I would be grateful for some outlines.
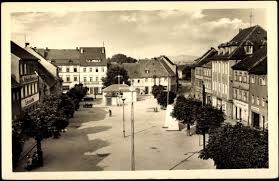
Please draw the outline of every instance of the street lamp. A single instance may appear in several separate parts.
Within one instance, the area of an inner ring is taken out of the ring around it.
[[[122,98],[123,104],[123,136],[125,139],[125,125],[124,112],[124,104],[125,98]]]
[[[118,74],[117,76],[114,76],[118,78],[118,84],[119,94],[120,96],[120,77],[124,77],[123,76]],[[120,104],[118,100],[117,101],[117,105],[119,105]]]
[[[135,156],[134,141],[134,106],[133,97],[134,91],[132,88],[132,95],[131,110],[131,169],[132,171],[135,170]]]

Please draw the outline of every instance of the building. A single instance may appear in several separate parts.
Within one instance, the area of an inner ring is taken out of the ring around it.
[[[238,62],[251,55],[260,48],[261,42],[266,40],[267,35],[266,31],[262,28],[257,25],[255,26],[244,29],[240,29],[238,34],[232,39],[229,42],[220,44],[218,47],[218,54],[214,55],[211,59],[212,63],[212,105],[217,107],[222,108],[225,114],[228,118],[232,118],[233,114],[233,71],[231,67]]]
[[[21,112],[21,90],[22,86],[17,82],[15,77],[13,75],[11,78],[11,84],[12,106],[12,119],[13,121],[18,120],[21,116],[22,115]]]
[[[107,68],[107,62],[106,58],[105,47],[81,47],[74,49],[38,49],[37,51],[47,60],[59,68],[59,75],[63,80],[63,92],[67,91],[75,85],[81,83],[89,88],[89,95],[100,94],[102,93],[102,88],[103,84],[102,79],[106,76]]]
[[[233,72],[233,114],[232,118],[236,120],[240,120],[246,125],[248,125],[250,121],[251,116],[250,115],[250,110],[249,108],[251,103],[249,98],[250,96],[249,89],[250,91],[250,77],[248,71],[250,71],[255,65],[258,62],[265,57],[266,59],[266,46],[264,45],[251,55],[245,58],[241,61],[232,66]]]
[[[38,53],[37,54],[36,49],[34,46],[34,48],[27,46],[24,48],[31,54],[39,59],[38,64],[38,70],[37,72],[39,76],[39,87],[40,97],[42,101],[45,95],[56,94],[60,94],[62,91],[62,84],[63,80],[59,77],[59,71],[58,67],[52,64],[45,59]]]
[[[117,66],[122,66],[123,68],[127,70],[131,83],[132,86],[136,89],[137,93],[142,95],[145,94],[151,94],[152,92],[152,87],[155,85],[163,85],[166,89],[167,91],[168,86],[170,91],[177,92],[178,85],[177,70],[176,65],[171,62],[166,56],[159,56],[161,57],[150,59],[144,59],[140,60],[136,63],[124,63]]]
[[[21,86],[20,96],[21,102],[21,108],[23,112],[27,111],[32,110],[36,107],[39,102],[39,91],[38,87],[39,83],[39,77],[36,70],[38,70],[38,58],[37,58],[15,43],[15,42],[11,41],[11,75],[15,82],[19,83]],[[16,95],[15,100],[19,99]],[[17,105],[19,104],[13,104],[13,106]]]
[[[125,84],[113,84],[103,89],[103,104],[107,106],[120,105],[124,104],[122,99],[125,98],[124,103],[131,103],[132,101],[135,102],[137,101],[137,95],[135,90],[133,90],[133,88]]]
[[[199,58],[197,59],[192,67],[192,68],[194,71],[194,77],[193,84],[192,84],[194,88],[193,90],[194,96],[197,99],[201,101],[203,101],[203,85],[205,88],[205,98],[206,104],[211,104],[212,100],[212,63],[210,60],[210,58],[216,54],[217,52],[212,46],[210,49]]]
[[[250,125],[257,128],[261,128],[265,129],[268,128],[268,95],[267,80],[268,82],[267,73],[267,58],[266,56],[262,56],[259,60],[254,66],[254,67],[249,70],[250,83],[249,84],[249,100],[250,104],[249,109],[249,115],[251,119]]]

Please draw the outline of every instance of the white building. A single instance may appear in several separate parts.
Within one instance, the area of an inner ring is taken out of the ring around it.
[[[169,90],[172,91],[176,92],[177,90],[177,84],[178,78],[177,73],[177,69],[176,65],[171,62],[167,57],[163,56],[157,58],[140,60],[136,63],[124,63],[120,66],[122,66],[127,70],[131,83],[131,84],[139,94],[151,94],[152,92],[152,87],[155,85],[161,85],[165,87],[165,88],[169,87]]]
[[[49,61],[53,64],[59,67],[59,75],[63,80],[63,91],[67,91],[75,85],[81,83],[89,88],[89,95],[102,94],[102,78],[106,77],[107,67],[107,63],[105,51],[105,47],[82,47],[74,49],[38,49],[38,52]]]

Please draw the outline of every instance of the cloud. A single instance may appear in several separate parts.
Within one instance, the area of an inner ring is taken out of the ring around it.
[[[117,53],[127,53],[128,56],[141,57],[153,57],[160,54],[171,55],[187,54],[199,56],[212,46],[216,46],[223,42],[228,41],[236,35],[239,28],[246,28],[249,24],[239,14],[236,18],[228,11],[221,16],[220,12],[217,18],[213,13],[209,14],[200,9],[193,9],[189,10],[167,10],[145,11],[104,11],[78,12],[18,13],[12,15],[12,32],[26,33],[31,46],[55,48],[74,48],[77,46],[101,46],[104,40],[109,57]]]

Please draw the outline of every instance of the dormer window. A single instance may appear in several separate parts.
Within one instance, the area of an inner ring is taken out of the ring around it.
[[[249,45],[250,46],[245,46],[244,49],[246,54],[252,54],[253,52],[253,46]]]
[[[145,73],[148,74],[149,72],[149,70],[147,69],[145,69]]]

